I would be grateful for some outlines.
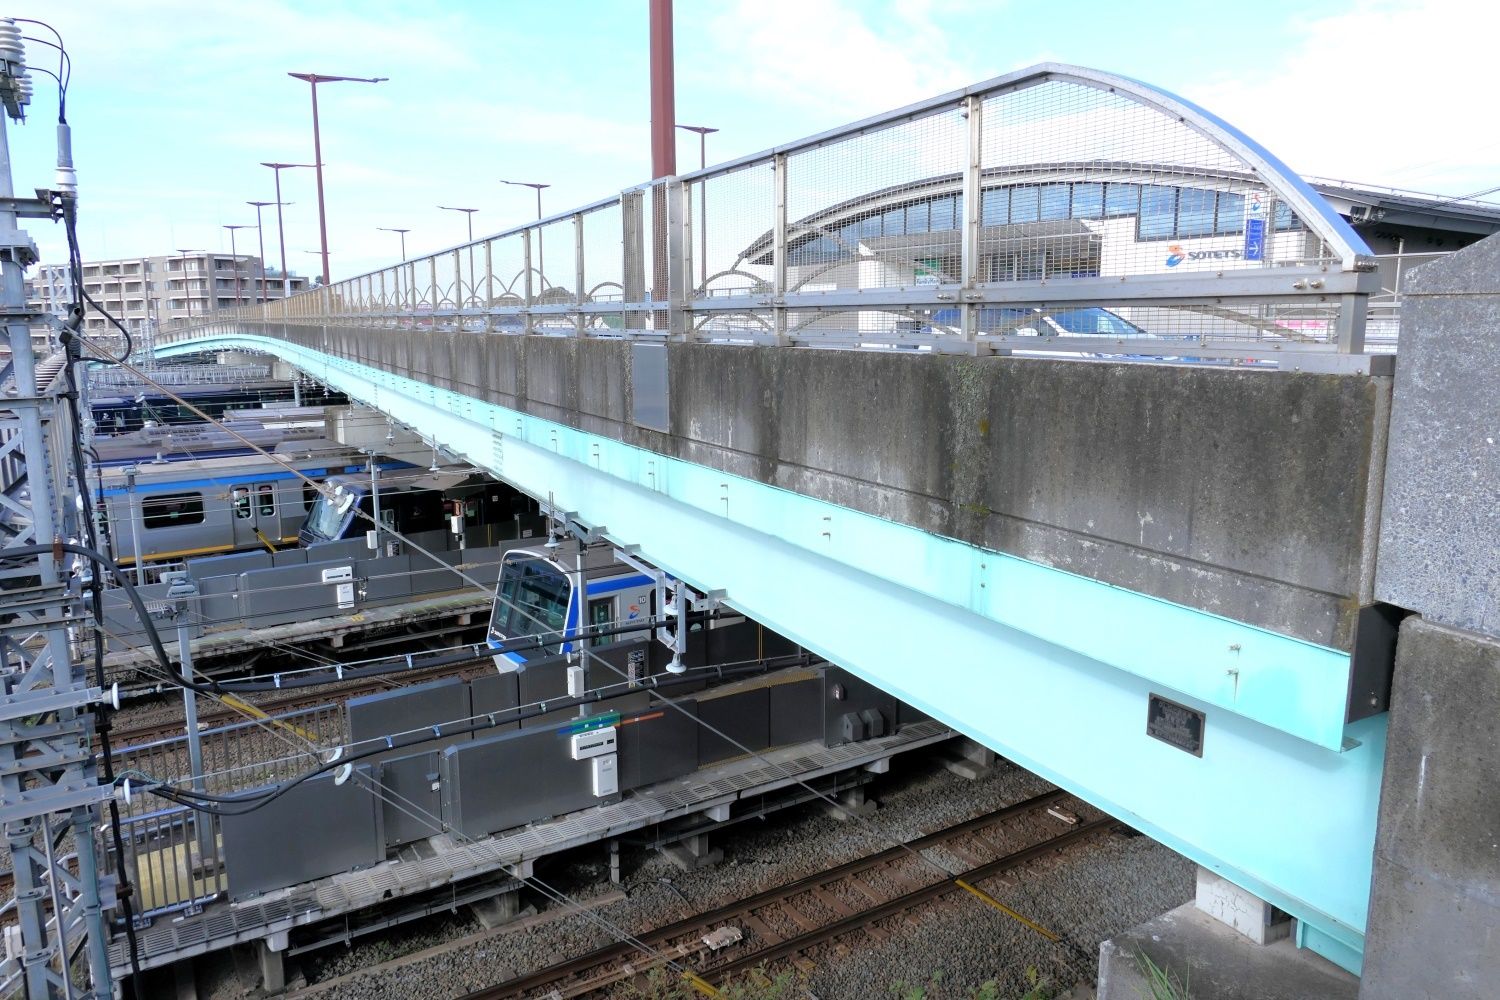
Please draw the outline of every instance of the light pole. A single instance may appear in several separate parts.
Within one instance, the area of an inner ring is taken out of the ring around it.
[[[237,309],[242,303],[242,293],[241,274],[238,262],[236,238],[236,232],[241,229],[253,228],[248,225],[224,225],[223,228],[229,230],[231,238],[231,247],[232,265],[235,275],[235,304]],[[217,304],[217,295],[214,300]]]
[[[441,210],[445,210],[466,213],[468,240],[471,244],[474,238],[473,234],[472,215],[479,210],[476,208],[469,208],[445,206],[436,206]]]
[[[283,299],[290,297],[290,282],[288,277],[282,208],[284,204],[281,197],[280,173],[283,169],[296,168],[314,168],[309,164],[272,162],[262,162],[262,165],[273,169],[275,176],[275,184],[279,241],[280,245],[280,258],[283,281]]]
[[[700,206],[699,223],[701,235],[700,265],[701,281],[704,286],[704,294],[706,294],[707,268],[706,184],[701,178],[698,183],[700,198]],[[720,130],[712,127],[678,124],[677,128],[699,134],[700,141],[700,170],[706,169],[706,136]]]
[[[507,185],[529,187],[535,189],[536,196],[537,220],[542,219],[542,190],[552,185],[547,183],[525,182],[519,182],[501,179],[501,183]],[[538,289],[538,296],[545,288],[544,260],[543,253],[541,228],[537,228],[537,255],[536,270],[541,288]]]
[[[384,231],[399,234],[400,238],[402,260],[403,264],[407,258],[405,240],[405,235],[412,230],[407,228],[375,227],[380,231]]]
[[[478,283],[474,271],[474,243],[472,217],[478,209],[472,208],[445,206],[436,206],[441,210],[445,210],[465,213],[468,233],[468,257],[470,269],[469,276],[471,299],[477,302]],[[460,295],[462,295],[462,283],[460,275]]]
[[[182,263],[183,284],[189,320],[192,318],[192,293],[188,286],[187,275],[187,257],[194,251],[180,248],[176,250]]]
[[[357,82],[374,83],[385,82],[389,78],[361,78],[345,76],[327,76],[314,73],[292,73],[288,76],[310,83],[314,138],[315,165],[316,169],[323,285],[327,286],[330,282],[323,175],[317,95],[317,84],[329,82]]]
[[[263,304],[268,300],[268,283],[266,271],[262,210],[265,206],[277,204],[279,209],[280,202],[248,201],[245,203],[257,209],[257,221],[256,226],[258,233],[260,260],[260,283],[258,303]]]

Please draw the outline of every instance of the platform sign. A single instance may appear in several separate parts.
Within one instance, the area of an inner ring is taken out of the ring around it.
[[[1177,703],[1155,694],[1150,694],[1148,706],[1147,735],[1201,758],[1203,748],[1205,713]]]
[[[1246,220],[1244,240],[1243,258],[1248,261],[1260,261],[1264,259],[1265,243],[1265,222],[1264,218],[1256,216]]]

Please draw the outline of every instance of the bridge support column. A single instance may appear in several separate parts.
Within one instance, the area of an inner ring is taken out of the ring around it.
[[[288,946],[288,935],[283,932],[257,941],[257,956],[263,991],[268,994],[275,994],[283,992],[286,986],[285,961],[285,952]]]
[[[1377,836],[1361,1000],[1395,1000],[1425,995],[1467,1000],[1493,996],[1500,972],[1500,868],[1500,796],[1495,788],[1500,769],[1500,734],[1494,721],[1500,713],[1500,640],[1409,617],[1401,629]]]
[[[677,843],[661,848],[662,855],[683,871],[693,871],[716,864],[724,858],[722,849],[710,847],[708,834],[696,834],[685,838]]]

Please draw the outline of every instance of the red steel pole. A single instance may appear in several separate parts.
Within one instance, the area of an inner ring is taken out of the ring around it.
[[[672,0],[650,0],[650,74],[652,175],[654,180],[676,174],[675,150],[676,132]],[[653,187],[652,267],[651,298],[657,301],[668,298],[667,231],[667,194],[665,185],[658,184]],[[667,325],[668,315],[659,311],[654,314],[654,325],[659,329]]]

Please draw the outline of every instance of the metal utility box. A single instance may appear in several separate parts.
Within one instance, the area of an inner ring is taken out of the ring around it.
[[[505,733],[451,747],[442,752],[440,766],[443,821],[466,836],[479,837],[597,804],[591,784],[592,765],[587,761],[576,761],[570,758],[567,741],[553,728]]]
[[[385,760],[379,764],[379,778],[384,794],[382,798],[384,841],[388,849],[431,837],[442,832],[439,757],[438,751],[434,750]]]
[[[868,738],[878,730],[883,734],[894,730],[899,715],[899,701],[895,697],[841,669],[829,668],[824,672],[823,712],[825,745],[833,746]]]
[[[257,894],[384,861],[386,848],[380,799],[374,792],[375,772],[368,765],[356,767],[348,780],[339,786],[331,773],[308,779],[262,807],[237,815],[225,815],[220,822],[230,899],[238,901]],[[289,831],[296,831],[294,844],[289,843]]]

